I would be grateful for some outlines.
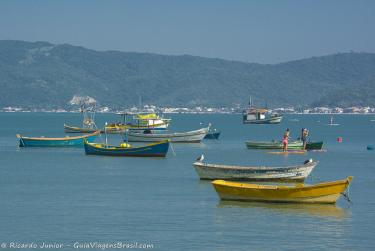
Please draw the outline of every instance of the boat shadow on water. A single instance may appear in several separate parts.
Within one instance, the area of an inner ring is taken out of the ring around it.
[[[307,216],[316,217],[328,218],[332,218],[336,219],[343,220],[350,217],[350,210],[346,208],[341,208],[336,205],[326,204],[305,204],[283,203],[274,203],[256,202],[234,201],[220,201],[217,206],[219,208],[244,208],[266,210],[275,213],[279,214]]]

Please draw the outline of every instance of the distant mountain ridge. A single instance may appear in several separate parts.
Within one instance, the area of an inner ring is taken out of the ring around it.
[[[68,107],[68,101],[75,95],[92,96],[103,105],[115,108],[128,107],[139,104],[140,98],[144,104],[152,104],[160,106],[211,106],[215,107],[226,106],[246,105],[251,95],[256,105],[263,106],[267,103],[269,107],[304,106],[342,106],[365,105],[375,106],[375,53],[343,53],[319,57],[315,57],[272,65],[249,63],[185,55],[179,56],[168,56],[155,54],[112,51],[97,51],[67,44],[57,45],[46,42],[31,42],[7,40],[0,40],[0,86],[1,90],[0,107],[15,106],[30,108],[59,108]]]

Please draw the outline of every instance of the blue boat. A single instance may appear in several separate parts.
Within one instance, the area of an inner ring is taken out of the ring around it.
[[[26,137],[22,136],[19,134],[16,135],[19,140],[19,146],[22,147],[82,147],[83,145],[84,140],[86,140],[93,141],[100,132],[101,131],[98,131],[91,134],[88,134],[80,136],[70,137],[57,138],[35,137]]]
[[[85,153],[88,155],[95,155],[118,156],[141,157],[165,157],[168,151],[170,141],[168,140],[151,144],[144,146],[137,147],[133,147],[126,143],[123,143],[119,146],[114,146],[105,144],[97,143],[90,143],[85,140],[84,145]]]
[[[374,145],[368,145],[367,148],[367,150],[372,150],[370,151],[374,150],[375,146],[374,148]]]
[[[220,135],[221,132],[215,129],[213,130],[210,129],[209,131],[204,138],[205,139],[218,139]]]

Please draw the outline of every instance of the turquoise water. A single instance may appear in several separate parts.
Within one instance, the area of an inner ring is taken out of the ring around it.
[[[63,123],[79,125],[81,121],[80,114],[16,113],[0,113],[0,200],[0,242],[9,245],[10,242],[27,243],[55,242],[64,244],[63,249],[74,250],[74,243],[87,243],[91,242],[110,243],[118,242],[152,244],[155,250],[371,250],[375,245],[373,234],[375,230],[375,151],[366,151],[366,145],[375,143],[373,116],[355,115],[345,115],[335,116],[335,121],[340,126],[328,126],[329,115],[288,115],[280,125],[242,125],[240,115],[172,115],[174,130],[179,131],[196,129],[209,122],[222,131],[219,141],[210,140],[200,144],[174,144],[166,159],[148,158],[122,158],[95,156],[85,156],[83,149],[18,148],[15,133],[31,136],[63,136]],[[220,202],[210,182],[199,180],[191,164],[201,153],[205,154],[207,162],[233,164],[260,165],[283,165],[299,163],[308,158],[318,159],[320,163],[307,181],[311,183],[341,179],[353,174],[354,180],[349,190],[353,205],[342,199],[334,206]],[[276,156],[268,154],[264,151],[246,149],[244,141],[249,139],[258,140],[279,139],[287,127],[291,129],[291,136],[297,138],[302,127],[310,128],[312,140],[324,140],[327,152],[312,152],[305,155]],[[112,121],[116,119],[113,114],[97,114],[97,124],[103,125],[105,121]],[[109,140],[117,144],[121,137],[111,136]],[[343,143],[337,143],[337,137],[343,137]]]

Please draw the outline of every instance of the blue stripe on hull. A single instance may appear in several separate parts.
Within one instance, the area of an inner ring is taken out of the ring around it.
[[[84,139],[82,138],[78,139],[62,140],[44,140],[30,139],[20,138],[19,142],[19,146],[22,147],[82,147],[83,145]],[[89,136],[91,137],[87,137],[88,141],[92,141],[97,137],[95,136]]]

